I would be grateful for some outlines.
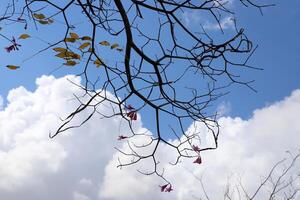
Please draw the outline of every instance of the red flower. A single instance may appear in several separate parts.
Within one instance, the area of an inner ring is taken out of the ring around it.
[[[119,137],[118,135],[118,140],[122,140],[128,138],[127,136],[120,135]]]
[[[200,148],[198,146],[192,145],[193,150],[196,152],[200,152]]]
[[[202,162],[202,160],[200,156],[192,163],[194,163],[201,164]]]

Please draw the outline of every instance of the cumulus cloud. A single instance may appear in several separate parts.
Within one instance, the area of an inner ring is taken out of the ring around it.
[[[3,102],[4,104],[2,96],[0,94],[0,112],[3,108]]]
[[[188,26],[194,26],[192,27],[198,26],[202,24],[204,29],[209,30],[220,30],[221,27],[223,30],[228,29],[234,28],[234,21],[232,17],[233,16],[226,16],[225,12],[223,18],[220,19],[219,24],[214,21],[216,21],[211,15],[207,14],[206,15],[202,12],[200,12],[196,10],[185,10],[182,14],[182,19],[184,23]],[[230,9],[233,7],[234,1],[235,0],[215,0],[217,1],[213,1],[213,5],[216,6],[227,7],[225,8]]]
[[[50,140],[48,136],[49,131],[54,131],[60,123],[60,117],[64,117],[72,111],[77,103],[72,94],[78,93],[78,88],[68,80],[80,84],[80,79],[73,76],[68,76],[63,78],[57,79],[51,76],[44,76],[36,80],[37,88],[35,91],[31,92],[23,87],[12,89],[9,93],[7,99],[7,105],[4,110],[0,111],[0,193],[1,199],[12,200],[16,200],[22,198],[23,200],[36,199],[50,200],[55,199],[78,200],[97,199],[97,194],[98,186],[102,179],[104,168],[114,152],[114,147],[117,146],[116,140],[120,130],[120,122],[116,119],[99,119],[99,116],[93,118],[86,124],[80,128],[65,132]],[[99,109],[111,109],[104,105]],[[88,113],[83,113],[82,117]]]
[[[298,152],[300,147],[299,137],[300,127],[298,116],[300,115],[300,90],[296,90],[288,97],[281,101],[264,108],[260,109],[254,111],[252,118],[245,120],[238,118],[223,117],[219,120],[221,127],[220,146],[215,152],[203,152],[203,164],[200,166],[195,166],[191,160],[184,160],[176,166],[165,165],[165,176],[171,181],[175,188],[174,192],[170,193],[161,193],[157,187],[153,187],[157,180],[147,177],[140,177],[135,169],[131,168],[126,168],[122,170],[118,170],[113,167],[117,157],[123,156],[116,154],[107,166],[103,184],[99,192],[99,196],[111,199],[173,199],[182,200],[198,198],[204,195],[199,179],[202,177],[204,182],[207,194],[214,199],[219,199],[223,198],[227,183],[236,184],[240,178],[250,194],[258,187],[261,182],[263,176],[267,174],[275,163],[287,155],[285,151]],[[189,129],[193,130],[195,125],[198,130],[203,128],[201,124],[196,123]],[[165,148],[161,152],[168,152]]]
[[[220,146],[216,151],[202,153],[203,165],[192,164],[192,160],[184,160],[176,166],[167,165],[162,162],[161,166],[165,168],[165,175],[172,183],[175,189],[170,193],[160,193],[158,184],[163,184],[162,180],[154,176],[144,176],[138,173],[136,169],[151,167],[146,160],[135,167],[125,167],[120,170],[116,166],[121,155],[114,150],[115,146],[125,149],[127,145],[121,146],[116,139],[119,133],[120,123],[118,119],[101,119],[97,116],[93,117],[89,122],[80,128],[66,132],[53,139],[48,139],[48,133],[56,128],[60,121],[59,117],[65,117],[76,105],[73,94],[78,92],[77,87],[70,83],[67,79],[79,84],[80,78],[72,76],[57,79],[51,76],[44,76],[36,80],[37,89],[32,92],[23,87],[12,89],[7,98],[7,105],[0,113],[0,197],[6,200],[58,199],[73,200],[111,200],[164,199],[187,200],[197,198],[203,194],[198,178],[202,176],[207,193],[217,199],[224,194],[224,188],[230,176],[235,173],[242,178],[244,183],[251,192],[260,181],[260,175],[265,175],[274,163],[284,157],[286,149],[292,152],[298,151],[300,145],[298,138],[300,127],[298,117],[300,113],[300,90],[296,90],[287,98],[261,109],[255,110],[252,117],[246,121],[240,118],[220,117],[220,123],[221,127]],[[166,161],[176,154],[169,151],[169,147],[162,145],[158,151],[162,152],[161,159]],[[194,123],[188,131],[199,130],[203,129],[200,124]],[[137,122],[137,129],[144,130],[140,118]],[[100,109],[108,109],[104,104]],[[124,132],[128,131],[124,128]]]

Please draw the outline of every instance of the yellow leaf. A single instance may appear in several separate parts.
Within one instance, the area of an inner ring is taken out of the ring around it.
[[[114,49],[120,46],[116,43],[112,45],[111,44],[111,49]]]
[[[26,34],[21,34],[19,37],[19,39],[26,39],[30,37],[30,35]]]
[[[76,40],[75,38],[65,38],[66,39],[63,41],[68,42],[74,43]]]
[[[85,36],[81,37],[81,40],[92,40],[92,38],[88,36]]]
[[[77,64],[76,62],[72,60],[69,60],[65,63],[62,64],[68,66],[73,66]]]
[[[83,50],[85,48],[91,45],[90,44],[89,42],[86,42],[82,44],[79,46],[79,49]]]
[[[11,70],[15,70],[21,67],[19,66],[11,65],[7,65],[6,67]]]
[[[80,59],[81,57],[81,56],[77,54],[72,52],[71,58],[72,57],[74,59]]]
[[[63,58],[70,57],[70,56],[69,52],[61,52],[57,54],[54,56],[61,58]]]
[[[89,48],[88,51],[89,52],[93,52],[93,48]]]
[[[107,41],[102,41],[98,44],[105,46],[110,46],[110,43]]]
[[[73,32],[69,33],[71,38],[76,39],[74,40],[79,39],[79,36],[75,33],[71,33]]]
[[[58,52],[67,52],[67,49],[61,47],[57,47],[52,49],[55,51]]]
[[[101,60],[98,59],[94,61],[94,64],[97,66],[95,67],[99,67],[104,64],[103,63]]]
[[[35,13],[34,12],[33,17],[40,20],[45,18],[45,15],[43,14],[39,14]]]

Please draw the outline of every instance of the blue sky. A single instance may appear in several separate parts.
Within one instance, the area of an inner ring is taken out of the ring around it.
[[[294,0],[289,2],[275,1],[276,6],[268,8],[263,10],[263,16],[254,8],[245,8],[235,3],[232,8],[236,11],[237,23],[245,27],[247,34],[254,43],[259,45],[258,49],[251,60],[251,64],[264,69],[263,71],[255,70],[248,70],[243,74],[246,80],[255,80],[254,86],[258,93],[254,93],[245,87],[238,86],[234,86],[228,89],[232,92],[220,100],[231,105],[230,116],[240,116],[244,118],[249,118],[253,110],[273,102],[281,99],[292,91],[300,86],[300,81],[297,75],[300,73],[299,62],[300,42],[299,38],[300,30],[298,19],[300,18],[300,12],[296,10],[300,5],[299,1]],[[0,81],[1,86],[0,91],[1,96],[5,98],[9,90],[21,85],[34,91],[35,85],[35,79],[44,74],[48,74],[60,64],[57,59],[47,59],[52,55],[46,54],[41,54],[23,64],[21,69],[14,71],[7,70],[4,66],[8,64],[14,64],[19,65],[21,61],[33,54],[37,49],[33,47],[35,43],[41,44],[40,40],[35,39],[21,42],[26,50],[7,54],[4,49],[0,52],[1,62],[0,77],[2,77]],[[24,32],[22,29],[9,29],[4,25],[1,33],[9,33],[16,36]],[[69,73],[73,73],[77,71],[63,68],[54,73],[55,76],[59,77]],[[51,37],[48,33],[53,30],[49,27],[40,27],[39,31]],[[3,48],[8,44],[2,37],[0,44]],[[197,26],[197,24],[192,22],[191,26]]]

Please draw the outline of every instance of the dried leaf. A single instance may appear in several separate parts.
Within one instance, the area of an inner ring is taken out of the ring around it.
[[[65,63],[62,64],[68,66],[73,66],[77,64],[76,62],[72,60],[69,60]]]
[[[47,20],[38,20],[39,23],[43,25],[45,25],[49,24],[49,21]]]
[[[104,64],[103,63],[101,60],[98,59],[94,61],[94,64],[97,66],[95,67],[99,67]]]
[[[34,12],[33,17],[40,20],[42,19],[45,19],[45,15],[44,14],[40,14],[35,13]]]
[[[26,34],[21,34],[19,37],[19,39],[26,39],[30,37],[30,35]]]
[[[83,50],[85,48],[91,45],[89,42],[86,42],[82,44],[79,46],[79,49]]]
[[[85,36],[81,37],[81,40],[92,40],[92,38],[88,36]]]
[[[98,44],[105,46],[110,46],[110,43],[107,41],[102,41]]]
[[[63,41],[68,42],[74,43],[76,40],[75,38],[65,38],[66,39]]]
[[[52,49],[55,51],[58,52],[67,52],[67,49],[60,47],[56,47]]]
[[[55,55],[57,57],[62,58],[71,57],[70,53],[66,51],[65,52],[61,52]]]
[[[115,43],[112,45],[111,44],[111,49],[115,49],[115,48],[119,47],[119,44]]]
[[[15,70],[21,67],[19,66],[11,65],[7,65],[6,67],[11,70]]]
[[[71,56],[73,59],[80,59],[81,57],[81,56],[75,53],[71,52],[72,53]]]
[[[76,39],[74,40],[79,39],[79,37],[76,33],[70,32],[72,33],[69,33],[71,38]]]

